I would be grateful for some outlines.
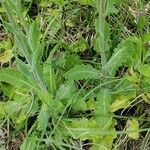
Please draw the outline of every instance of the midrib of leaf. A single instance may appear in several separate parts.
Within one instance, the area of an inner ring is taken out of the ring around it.
[[[75,73],[71,73],[74,74],[79,74],[80,73],[85,74],[85,73],[94,75],[97,74],[90,71],[84,71],[86,70],[82,71],[79,71]]]
[[[101,75],[102,76],[99,72],[99,71],[90,66],[78,65],[76,66],[64,74],[64,77],[67,79],[71,80],[75,80],[90,79],[100,79]]]
[[[28,86],[29,87],[30,87],[35,90],[38,91],[38,89],[36,87],[22,79],[15,76],[10,75],[12,74],[6,73],[8,74],[2,72],[5,71],[4,69],[2,70],[0,70],[0,77],[1,77],[0,80],[1,81],[8,82],[9,83],[10,82],[11,84],[11,81],[5,81],[5,77],[7,76],[8,78],[12,79],[12,78],[16,80],[16,82],[20,81],[22,83]],[[2,77],[3,76],[4,76],[4,80]],[[2,76],[1,76],[1,75],[2,75]]]

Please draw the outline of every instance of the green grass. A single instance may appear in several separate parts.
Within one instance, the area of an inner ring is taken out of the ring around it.
[[[43,149],[62,150],[82,149],[97,150],[126,150],[130,149],[141,150],[148,150],[150,146],[150,138],[149,134],[150,130],[149,114],[150,94],[150,36],[149,29],[150,25],[149,21],[150,5],[147,0],[129,1],[124,2],[120,0],[50,0],[46,1],[42,0],[2,0],[0,3],[1,26],[0,33],[0,61],[1,65],[0,74],[0,144],[0,149],[43,150]]]

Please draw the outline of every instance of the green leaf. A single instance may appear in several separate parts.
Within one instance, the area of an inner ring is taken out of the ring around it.
[[[54,15],[51,11],[51,15],[47,17],[49,18],[47,19],[45,24],[47,24],[47,26],[45,30],[44,34],[42,38],[44,40],[46,38],[47,34],[51,36],[47,37],[49,38],[49,41],[53,41],[54,38],[56,34],[61,27],[62,23],[61,25],[61,13],[55,14]]]
[[[15,28],[14,27],[11,23],[8,23],[4,21],[3,23],[6,29],[11,32],[13,33]]]
[[[0,102],[0,111],[1,109],[0,113],[0,117],[1,119],[5,117],[9,117],[13,115],[15,113],[21,109],[22,104],[19,102],[10,101],[6,102]]]
[[[26,89],[22,87],[20,88],[18,88],[6,83],[1,83],[1,88],[5,95],[9,97],[9,98],[14,100],[15,101],[20,102],[27,103],[31,100],[31,96],[29,94],[30,89]]]
[[[97,137],[102,138],[102,136],[103,134],[97,132],[97,133],[92,132],[93,130],[98,129],[97,126],[97,124],[95,120],[93,119],[88,120],[87,118],[82,118],[77,119],[69,119],[65,120],[64,118],[63,122],[65,123],[66,127],[64,127],[65,130],[64,135],[73,137],[75,139],[79,139],[83,140],[92,139],[90,140],[97,138]],[[64,126],[63,124],[62,126]]]
[[[85,66],[86,65],[78,65],[76,66],[64,74],[64,77],[69,80],[76,80],[91,79],[100,79],[101,75],[102,76],[100,72],[96,69],[89,65]]]
[[[49,115],[47,108],[45,104],[43,104],[39,114],[38,116],[37,123],[37,130],[44,132],[46,131],[47,123],[48,123]]]
[[[95,6],[95,0],[77,0],[78,3],[82,5],[88,5]]]
[[[105,14],[105,16],[107,16],[113,13],[115,13],[115,15],[118,11],[115,7],[115,5],[114,7],[115,1],[113,0],[108,0],[107,3]]]
[[[2,3],[7,3],[9,7],[10,6],[12,7],[10,8],[14,11],[12,12],[16,12],[14,13],[19,16],[21,13],[21,9],[19,3],[18,4],[17,0],[8,0],[5,2]],[[3,1],[4,0],[2,0],[2,1]]]
[[[111,104],[111,97],[108,89],[101,89],[97,96],[97,99],[95,109],[95,115],[96,115],[95,119],[98,123],[100,128],[105,129],[109,129],[111,127],[113,119],[112,121],[112,117],[110,113],[109,112],[109,108]]]
[[[28,42],[33,52],[34,51],[38,51],[39,50],[39,46],[40,42],[39,44],[40,38],[40,33],[36,22],[34,21],[30,26],[29,35]]]
[[[32,80],[32,72],[30,66],[21,60],[17,58],[16,57],[17,67],[18,71],[23,73],[25,77],[26,76],[28,79]]]
[[[110,26],[105,20],[104,25],[104,30],[102,34],[103,34],[104,41],[105,51],[107,55],[109,54],[110,46],[109,42],[110,44]],[[95,22],[95,25],[96,33],[94,37],[93,45],[94,49],[98,54],[99,52],[101,47],[100,42],[100,38],[102,37],[99,37],[103,35],[100,34],[99,27],[99,22],[98,18]]]
[[[114,54],[112,56],[105,66],[106,67],[104,67],[106,71],[109,71],[107,72],[111,75],[115,75],[116,72],[119,67],[123,65],[121,64],[124,63],[129,59],[127,58],[131,58],[132,54],[133,49],[134,51],[134,47],[133,43],[128,40],[124,40],[126,41],[122,41],[115,50]]]
[[[81,96],[77,97],[76,100],[74,97],[71,107],[75,112],[82,111],[86,111],[87,109],[87,105],[85,101],[84,102],[83,97],[79,97]]]
[[[81,65],[82,63],[82,62],[77,54],[70,54],[66,53],[65,56],[66,63],[65,64],[65,69],[68,70],[76,66],[77,65]]]
[[[99,127],[98,123],[92,118],[89,119],[85,118],[80,118],[76,119],[63,119],[63,124],[61,124],[61,127],[64,127],[62,128],[61,129],[62,133],[66,136],[73,137],[75,139],[87,140],[88,139],[93,141],[94,142],[98,142],[98,144],[101,144],[100,140],[104,138],[104,137],[108,135],[108,136],[112,136],[114,140],[115,136],[116,138],[115,130],[113,129],[108,130],[106,131]],[[109,134],[109,130],[111,133],[112,134]],[[111,144],[112,146],[112,143]]]
[[[28,42],[31,50],[32,50],[32,68],[36,68],[36,66],[41,62],[42,54],[43,56],[43,51],[42,44],[40,42],[40,32],[38,28],[38,25],[36,21],[34,21],[30,26],[29,34],[28,38]]]
[[[37,138],[33,136],[31,137],[26,137],[23,142],[21,146],[20,145],[20,150],[32,150],[39,149],[37,147],[37,143],[35,139],[33,138]]]
[[[61,101],[59,100],[67,99],[71,98],[74,93],[76,89],[73,81],[69,81],[64,84],[60,85],[60,86],[56,94],[56,98],[54,99]]]
[[[146,77],[150,77],[150,65],[148,64],[144,64],[140,66],[139,65],[138,70],[139,72]]]
[[[33,82],[32,84],[29,80],[29,79],[24,76],[24,75],[17,71],[9,68],[4,68],[6,69],[2,68],[4,69],[0,69],[0,82],[2,81],[13,85],[17,87],[23,87],[28,89],[29,88],[33,88],[31,89],[37,90],[37,89],[36,85],[32,85],[35,83]]]
[[[47,85],[48,90],[51,94],[55,94],[54,93],[56,89],[56,77],[54,73],[54,69],[52,68],[52,64],[51,59],[53,59],[49,56],[47,60],[44,62],[43,67],[43,78],[45,82],[46,86]]]
[[[73,52],[77,53],[78,52],[83,52],[87,49],[88,45],[87,41],[82,37],[80,39],[76,41],[71,43],[69,47],[70,51]]]
[[[117,135],[115,133],[110,135],[106,135],[101,139],[96,139],[92,142],[94,143],[92,147],[91,146],[90,150],[111,150],[112,148],[112,144]]]

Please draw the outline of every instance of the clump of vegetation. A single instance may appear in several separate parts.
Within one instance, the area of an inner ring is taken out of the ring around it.
[[[149,29],[150,3],[145,0],[129,1],[111,0],[28,0],[1,0],[0,5],[0,20],[1,24],[0,35],[0,99],[0,149],[6,149],[37,150],[50,149],[54,150],[57,149],[64,150],[68,149],[85,150],[116,150],[123,149],[148,150],[150,146],[150,114],[149,110],[150,98],[150,34]]]

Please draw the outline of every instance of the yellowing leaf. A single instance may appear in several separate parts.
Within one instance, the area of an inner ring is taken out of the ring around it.
[[[1,54],[0,55],[0,63],[6,63],[11,60],[12,56],[12,54],[11,50],[7,50],[5,51]]]
[[[129,70],[129,74],[128,79],[129,81],[134,83],[139,82],[138,76],[136,72],[135,72],[133,68],[130,68]]]
[[[69,19],[67,19],[66,22],[66,26],[70,27],[74,27],[74,26],[73,22]]]
[[[115,101],[111,104],[110,109],[109,107],[110,112],[114,112],[120,109],[128,107],[130,103],[130,100],[136,97],[136,93],[134,92],[132,92],[126,95],[122,95],[117,97]]]
[[[128,99],[127,100],[126,96],[120,96],[119,98],[112,103],[109,110],[111,111],[109,112],[114,112],[118,110],[123,108],[128,107],[128,106],[130,103]]]
[[[127,126],[126,130],[129,131],[128,136],[132,139],[137,140],[139,137],[139,132],[138,134],[139,127],[139,123],[137,119],[131,119],[133,120],[129,120],[128,119],[127,124],[126,128]]]
[[[95,109],[95,100],[94,99],[90,99],[85,103],[87,104],[87,108],[90,109]]]
[[[147,103],[150,104],[150,93],[146,93],[145,95],[142,95],[142,99]]]
[[[59,9],[48,9],[48,12],[50,12],[52,16],[57,16],[57,17],[61,15],[61,13]]]

